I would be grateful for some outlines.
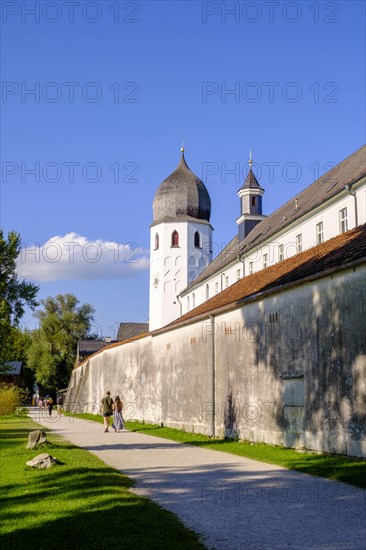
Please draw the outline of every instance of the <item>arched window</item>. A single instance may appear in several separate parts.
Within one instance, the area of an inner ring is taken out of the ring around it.
[[[158,250],[159,248],[159,236],[156,232],[155,237],[155,250]]]
[[[194,246],[197,248],[201,248],[200,241],[200,235],[198,231],[196,231],[194,235]]]
[[[206,300],[208,300],[210,296],[209,295],[209,284],[207,284],[206,287]]]
[[[177,231],[175,229],[172,234],[171,245],[172,247],[179,246],[179,235]]]
[[[195,308],[195,293],[193,293],[192,296],[192,308]]]
[[[191,297],[187,296],[187,311],[190,311],[190,298]]]

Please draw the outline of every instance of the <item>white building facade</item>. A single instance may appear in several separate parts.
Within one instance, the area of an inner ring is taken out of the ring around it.
[[[240,216],[237,221],[238,233],[212,262],[212,228],[209,222],[210,218],[211,204],[208,192],[201,180],[188,168],[183,155],[177,168],[158,188],[153,204],[154,220],[151,226],[150,266],[150,294],[149,325],[150,331],[161,328],[218,294],[244,277],[250,275],[317,245],[366,222],[366,182],[365,169],[366,145],[331,170],[269,216],[265,216],[262,211],[262,196],[265,200],[265,191],[258,182],[252,170],[251,163],[247,178],[238,192],[240,203]]]
[[[192,294],[195,298],[196,307],[245,276],[255,273],[319,244],[366,222],[366,184],[365,169],[366,147],[364,146],[271,215],[265,218],[261,213],[253,217],[244,214],[238,219],[239,233],[221,252],[209,268],[184,290],[179,297],[182,304],[181,314],[187,313],[192,307]],[[257,220],[257,224],[240,240],[240,222],[248,218]],[[247,203],[260,194],[258,189],[246,189]],[[244,184],[238,193],[242,202]],[[250,169],[246,182],[251,177],[256,181]],[[265,236],[257,238],[261,233]],[[309,203],[313,197],[313,204]]]

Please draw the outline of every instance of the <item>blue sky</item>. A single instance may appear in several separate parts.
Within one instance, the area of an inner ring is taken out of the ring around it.
[[[2,87],[1,108],[1,227],[7,232],[13,228],[21,234],[24,252],[18,263],[19,273],[40,285],[39,298],[69,292],[96,308],[94,332],[112,336],[120,321],[147,321],[149,284],[149,226],[152,221],[152,201],[159,184],[177,167],[183,138],[189,167],[205,182],[211,197],[214,240],[219,249],[235,235],[240,202],[236,194],[246,174],[250,147],[258,179],[266,191],[262,202],[267,215],[365,143],[365,5],[362,1],[332,2],[154,2],[82,1],[76,2],[2,1],[1,66]],[[23,319],[25,327],[33,328],[35,322],[29,311]]]

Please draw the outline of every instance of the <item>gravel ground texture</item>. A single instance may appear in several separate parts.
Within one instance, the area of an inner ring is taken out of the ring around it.
[[[217,451],[213,451],[129,431],[104,433],[103,424],[63,416],[59,419],[54,412],[50,419],[46,412],[31,407],[31,417],[48,430],[55,432],[74,444],[96,455],[106,464],[125,474],[136,481],[134,492],[146,496],[177,515],[187,527],[202,535],[207,548],[220,550],[259,549],[277,549],[366,550],[366,491],[341,483],[287,470],[275,465],[271,465]]]

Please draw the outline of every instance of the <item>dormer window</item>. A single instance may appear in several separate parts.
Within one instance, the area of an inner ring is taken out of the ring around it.
[[[178,247],[179,245],[179,235],[177,231],[173,231],[171,239],[171,247]]]
[[[155,250],[158,250],[159,248],[159,236],[156,232],[155,237]]]
[[[201,248],[200,239],[200,235],[198,231],[196,231],[194,235],[194,244],[195,248]]]

